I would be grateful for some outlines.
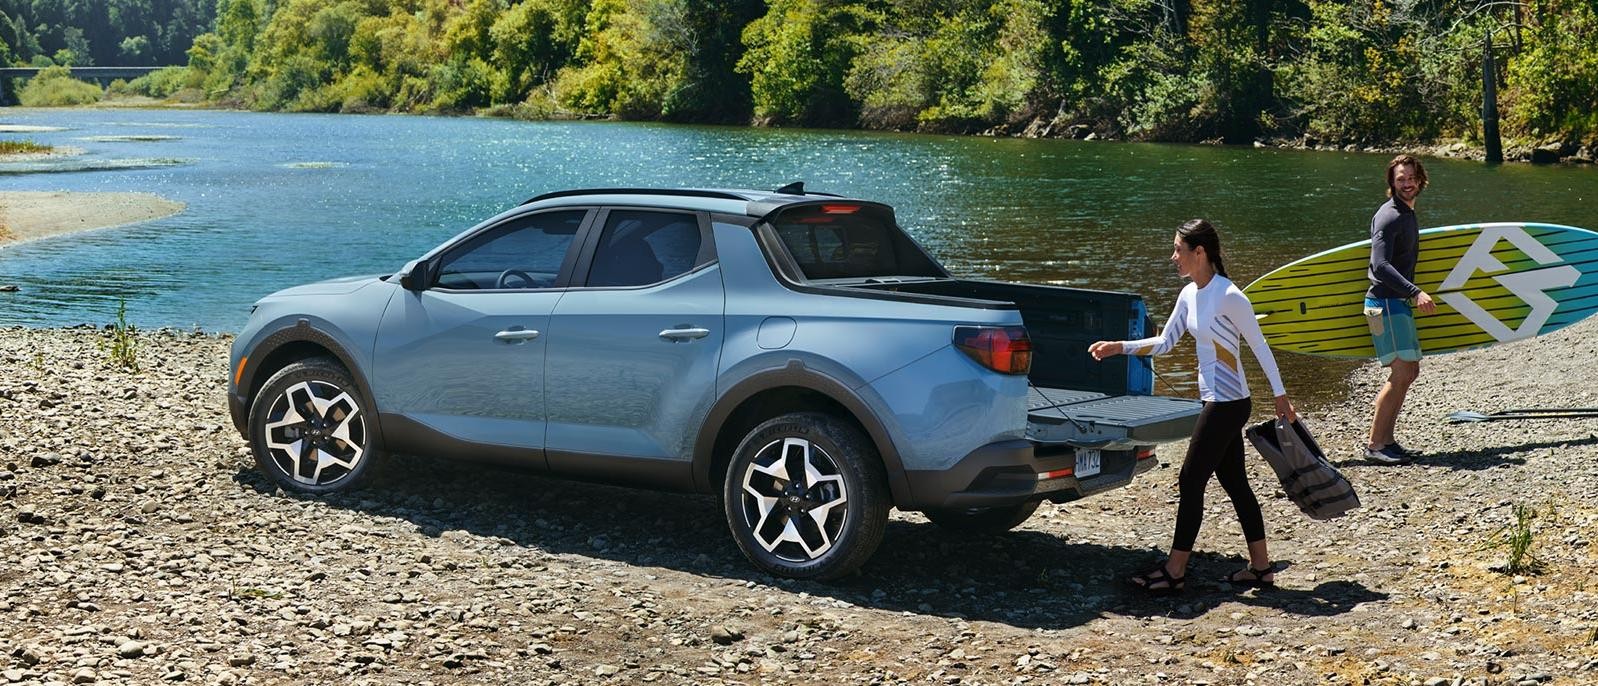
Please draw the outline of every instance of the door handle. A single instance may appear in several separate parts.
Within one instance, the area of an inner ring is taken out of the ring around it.
[[[710,331],[704,328],[677,328],[660,331],[659,337],[673,342],[688,341],[703,338],[709,335]]]
[[[538,338],[541,334],[538,330],[518,329],[508,329],[497,332],[494,337],[498,340],[509,343],[519,343]]]

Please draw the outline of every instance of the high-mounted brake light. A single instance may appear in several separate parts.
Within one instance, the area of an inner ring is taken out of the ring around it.
[[[822,212],[825,214],[854,214],[860,210],[862,206],[856,205],[827,204],[822,206]]]
[[[1032,358],[1032,345],[1026,329],[1020,326],[1001,327],[991,326],[958,326],[954,328],[953,345],[987,369],[1006,374],[1023,375],[1029,372]]]

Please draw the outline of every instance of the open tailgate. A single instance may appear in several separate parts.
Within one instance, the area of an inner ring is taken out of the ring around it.
[[[1029,416],[1027,438],[1042,443],[1063,443],[1081,447],[1111,450],[1126,450],[1138,445],[1151,445],[1189,438],[1203,404],[1197,400],[1147,395],[1109,395],[1097,392],[1034,387],[1029,388]]]

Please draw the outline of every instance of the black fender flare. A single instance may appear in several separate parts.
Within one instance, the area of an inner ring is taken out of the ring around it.
[[[293,343],[313,343],[329,351],[346,369],[369,405],[367,415],[372,424],[380,446],[384,445],[381,423],[381,413],[377,411],[376,401],[363,367],[354,362],[354,358],[337,339],[313,325],[308,318],[300,317],[292,324],[282,326],[263,337],[249,350],[248,357],[252,360],[264,361],[280,348]],[[260,375],[261,367],[257,364],[251,368],[246,369],[237,390],[244,404],[246,418],[249,411],[249,404],[253,399],[247,389],[254,389],[267,378]]]
[[[822,394],[847,409],[864,429],[881,457],[894,504],[914,502],[899,452],[890,435],[876,414],[860,396],[843,383],[792,359],[785,367],[758,372],[739,382],[720,395],[707,414],[694,443],[692,470],[695,490],[714,494],[721,484],[712,483],[712,471],[715,461],[714,448],[717,438],[728,419],[746,401],[761,392],[780,387],[799,387]]]

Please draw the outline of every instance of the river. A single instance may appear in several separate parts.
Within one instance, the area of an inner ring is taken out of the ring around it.
[[[131,323],[232,332],[244,322],[250,302],[278,288],[340,275],[388,272],[463,229],[540,192],[580,187],[627,186],[774,188],[799,179],[811,188],[888,202],[905,227],[958,275],[1141,292],[1162,323],[1181,284],[1168,261],[1174,227],[1196,215],[1214,220],[1222,230],[1232,278],[1241,284],[1298,257],[1368,237],[1370,213],[1383,201],[1385,155],[1206,146],[601,122],[527,122],[474,118],[333,115],[127,109],[30,110],[0,108],[0,123],[62,127],[59,131],[5,137],[87,149],[75,163],[121,169],[19,173],[28,169],[0,168],[0,190],[139,191],[188,203],[177,216],[130,227],[65,235],[0,249],[0,284],[17,284],[21,292],[0,294],[0,325],[51,326],[110,322],[124,297]],[[1498,165],[1427,159],[1432,185],[1418,203],[1423,226],[1490,221],[1538,221],[1598,228],[1598,168]],[[1290,390],[1309,408],[1340,399],[1350,364],[1283,353],[1281,361]],[[1161,364],[1160,392],[1194,393],[1191,340]]]

